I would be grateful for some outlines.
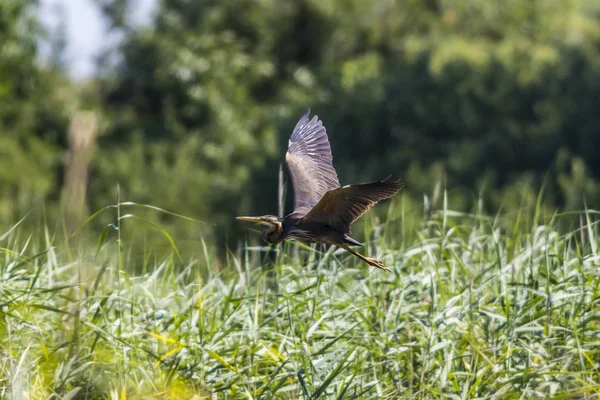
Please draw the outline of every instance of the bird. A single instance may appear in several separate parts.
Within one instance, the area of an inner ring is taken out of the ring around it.
[[[341,186],[335,168],[326,129],[319,117],[315,115],[310,119],[310,107],[296,124],[288,143],[288,148],[285,158],[293,188],[294,210],[284,218],[272,215],[254,216],[238,216],[237,220],[261,224],[267,227],[262,233],[264,241],[274,245],[286,240],[293,239],[306,244],[317,243],[337,246],[347,251],[373,267],[390,272],[381,261],[361,254],[350,247],[363,245],[350,236],[352,224],[378,202],[392,197],[403,189],[403,184],[398,180],[387,178],[367,183]]]

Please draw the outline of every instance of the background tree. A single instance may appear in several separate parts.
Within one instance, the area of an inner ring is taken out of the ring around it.
[[[38,48],[44,32],[36,18],[38,0],[10,0],[1,2],[0,7],[0,194],[0,221],[6,224],[15,223],[25,212],[42,210],[41,204],[45,201],[51,202],[57,199],[59,174],[61,166],[61,154],[59,150],[65,139],[63,133],[68,119],[69,99],[67,86],[60,70],[40,66]]]
[[[392,174],[406,181],[405,206],[418,208],[421,197],[439,184],[448,189],[453,207],[469,209],[481,195],[488,209],[533,206],[543,182],[547,207],[579,208],[599,201],[598,114],[595,108],[600,92],[600,5],[592,0],[509,1],[497,2],[472,1],[306,0],[224,0],[216,1],[162,0],[148,26],[134,24],[131,15],[135,0],[95,0],[121,40],[100,59],[100,76],[82,85],[65,80],[59,56],[49,65],[39,64],[40,29],[33,12],[36,0],[14,0],[2,3],[1,102],[9,105],[0,109],[0,140],[4,141],[1,178],[3,220],[13,219],[17,209],[26,211],[34,195],[52,205],[59,197],[68,122],[74,110],[89,107],[99,112],[99,141],[89,180],[90,209],[95,210],[113,202],[116,183],[121,183],[123,199],[151,204],[207,222],[189,225],[166,215],[154,216],[171,233],[179,232],[196,249],[201,239],[216,237],[218,243],[234,245],[243,230],[231,229],[234,214],[272,212],[277,209],[277,175],[292,127],[308,106],[318,113],[328,129],[334,152],[334,161],[342,182],[359,181]],[[4,171],[17,165],[26,180]]]
[[[596,115],[585,105],[598,96],[598,6],[588,1],[554,0],[550,2],[477,2],[411,1],[400,4],[387,1],[266,1],[234,0],[197,2],[174,0],[161,1],[154,20],[149,28],[135,28],[127,24],[127,1],[101,1],[115,28],[125,33],[115,74],[112,67],[105,70],[103,102],[110,122],[103,140],[106,158],[98,160],[99,170],[110,177],[95,182],[131,181],[126,186],[132,198],[147,202],[157,198],[167,208],[182,210],[217,223],[221,230],[236,212],[275,210],[276,173],[292,126],[307,106],[312,106],[328,127],[342,181],[366,179],[391,173],[402,176],[413,194],[431,191],[437,181],[444,180],[455,202],[467,208],[483,185],[491,208],[500,206],[506,198],[497,196],[496,189],[513,185],[537,192],[548,170],[559,168],[556,157],[561,148],[579,157],[585,165],[595,165]],[[564,204],[563,187],[552,174],[548,183],[554,204]],[[597,179],[598,167],[590,167],[586,172]]]

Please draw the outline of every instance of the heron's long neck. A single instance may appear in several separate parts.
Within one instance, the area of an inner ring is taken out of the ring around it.
[[[265,240],[271,244],[275,244],[280,242],[285,239],[283,234],[284,230],[283,221],[279,221],[269,227],[265,232]]]

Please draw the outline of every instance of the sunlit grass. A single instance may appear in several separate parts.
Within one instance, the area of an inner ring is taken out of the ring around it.
[[[228,257],[226,268],[218,274],[210,257],[189,261],[175,250],[177,242],[155,225],[171,249],[157,262],[145,260],[147,275],[130,275],[135,260],[128,258],[127,241],[119,248],[114,224],[95,245],[68,253],[47,234],[45,242],[32,241],[17,228],[0,238],[0,265],[1,343],[0,384],[1,398],[211,398],[371,398],[597,398],[600,391],[600,266],[598,231],[594,212],[581,213],[581,226],[566,233],[558,228],[558,215],[545,222],[537,215],[530,230],[508,229],[503,218],[441,210],[426,221],[408,227],[403,213],[389,213],[389,226],[366,224],[367,252],[381,258],[393,273],[374,270],[338,249],[288,245],[275,251],[251,245]],[[133,213],[120,211],[122,225],[136,220]],[[410,240],[396,236],[410,230]]]

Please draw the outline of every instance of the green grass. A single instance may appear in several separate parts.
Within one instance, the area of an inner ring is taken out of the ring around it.
[[[113,228],[100,236],[99,246],[78,246],[67,251],[45,233],[43,243],[26,236],[18,227],[0,238],[0,398],[114,399],[161,398],[328,399],[431,398],[559,398],[597,399],[600,392],[600,261],[598,231],[593,212],[583,213],[580,226],[570,231],[559,230],[558,215],[544,223],[538,214],[527,224],[521,214],[513,218],[466,214],[446,210],[419,224],[409,224],[404,215],[391,215],[389,225],[366,230],[370,245],[364,250],[381,258],[393,273],[379,271],[332,247],[326,251],[290,244],[269,253],[265,247],[249,246],[229,256],[224,269],[218,274],[210,256],[184,262],[186,255],[168,251],[155,262],[147,256],[143,269],[151,272],[135,276],[126,273],[134,269],[127,242],[120,246]],[[156,227],[172,250],[178,243]],[[122,226],[135,220],[121,210]]]

